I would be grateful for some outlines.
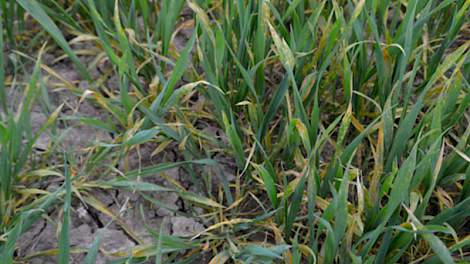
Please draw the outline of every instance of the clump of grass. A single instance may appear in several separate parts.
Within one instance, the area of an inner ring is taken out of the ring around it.
[[[90,90],[82,91],[69,82],[66,87],[79,97],[108,112],[112,118],[106,123],[93,117],[64,116],[63,120],[75,119],[113,134],[113,141],[94,145],[84,164],[69,163],[77,174],[71,175],[65,162],[64,187],[48,195],[33,194],[25,205],[19,189],[34,169],[24,165],[30,156],[35,137],[31,134],[28,114],[40,76],[40,59],[29,79],[22,107],[15,116],[7,106],[9,90],[18,88],[9,79],[10,70],[0,72],[1,196],[2,257],[5,263],[12,263],[16,240],[33,222],[25,217],[64,197],[64,216],[58,253],[63,264],[70,254],[68,233],[71,199],[78,199],[106,214],[111,214],[90,193],[90,189],[111,188],[132,190],[144,196],[146,192],[175,192],[185,201],[204,208],[204,214],[199,216],[207,225],[205,231],[190,239],[175,238],[150,229],[157,242],[148,245],[124,226],[126,233],[141,244],[123,255],[136,261],[156,256],[157,264],[179,256],[184,264],[209,254],[212,263],[397,263],[451,263],[468,260],[470,207],[469,108],[470,104],[469,1],[384,1],[346,0],[328,1],[206,0],[170,1],[103,1],[19,0],[1,3],[0,22],[6,25],[0,37],[2,51],[8,44],[7,55],[37,47],[44,42],[55,43],[90,85]],[[80,60],[70,43],[89,42],[100,56],[108,60],[118,81],[114,87],[92,76]],[[175,146],[180,160],[141,168],[111,168],[133,152],[152,143],[156,154]],[[181,166],[199,193],[190,192],[178,185],[163,187],[146,181],[144,177]],[[41,33],[29,43],[20,37],[29,37],[24,24],[33,21]],[[100,245],[97,238],[87,259],[92,262]],[[202,174],[198,168],[214,167],[219,175]],[[223,167],[217,156],[233,160],[233,167]],[[202,124],[223,131],[223,135],[203,130]],[[190,32],[182,47],[180,34],[184,31]],[[0,55],[0,66],[8,64],[8,56]],[[44,128],[53,124],[59,113],[58,109]],[[114,179],[96,177],[103,170]],[[222,178],[219,185],[213,186],[211,177]],[[62,158],[64,154],[55,149],[51,154]],[[233,181],[228,180],[228,174],[236,175]]]

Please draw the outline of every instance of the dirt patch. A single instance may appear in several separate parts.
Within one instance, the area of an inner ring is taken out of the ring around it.
[[[181,199],[176,192],[147,192],[141,193],[131,190],[90,188],[83,192],[83,197],[74,196],[72,204],[71,224],[70,231],[71,263],[83,263],[87,251],[99,235],[100,241],[97,263],[104,263],[130,253],[133,248],[156,243],[155,234],[161,233],[188,238],[201,232],[207,227],[195,217],[190,217],[191,213],[202,214],[205,210]],[[76,42],[71,45],[74,50],[96,51],[96,56],[78,56],[80,61],[88,68],[95,83],[90,83],[82,79],[69,59],[56,59],[63,54],[55,49],[45,51],[41,61],[49,67],[41,70],[41,81],[47,90],[47,97],[39,99],[31,111],[31,125],[34,133],[38,132],[48,121],[49,115],[63,103],[61,111],[53,129],[46,129],[36,141],[34,147],[39,157],[43,152],[65,150],[81,161],[88,157],[92,148],[98,143],[114,143],[114,133],[84,123],[80,118],[92,118],[98,122],[109,123],[114,117],[96,101],[83,95],[95,91],[107,97],[106,89],[119,90],[119,81],[109,60],[101,54],[92,43]],[[34,264],[57,263],[58,241],[63,214],[61,201],[19,238],[15,253],[18,260]],[[179,152],[177,145],[171,144],[157,155],[152,155],[158,145],[151,142],[129,150],[119,161],[107,164],[120,171],[128,171],[165,162],[174,162],[183,158]],[[194,181],[187,172],[179,168],[174,168],[159,174],[146,177],[143,181],[173,188],[177,185],[194,192],[200,192],[193,185]],[[220,171],[209,168],[194,168],[197,174],[203,174],[210,179],[214,179],[213,185],[220,185],[225,180],[231,180],[235,177],[227,171],[235,164],[233,160],[223,160],[222,171],[228,172],[220,177]],[[180,51],[185,47],[193,32],[193,24],[183,23],[173,38],[171,48]],[[28,64],[22,85],[7,92],[11,108],[18,104],[26,86],[28,75],[33,69],[34,64]],[[50,190],[63,184],[63,178],[49,178],[39,183],[31,183],[34,188]],[[108,180],[115,175],[102,175],[94,171],[92,175],[85,175],[90,180]],[[210,127],[215,136],[223,136],[223,131],[214,127]],[[72,169],[77,172],[85,162],[80,162]],[[93,205],[85,199],[93,199],[97,202]],[[56,164],[52,157],[46,164]],[[187,17],[192,13],[187,9]]]

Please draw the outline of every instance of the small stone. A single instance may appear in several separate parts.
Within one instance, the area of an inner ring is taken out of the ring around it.
[[[167,171],[163,172],[165,175],[174,180],[177,182],[179,182],[180,179],[179,168],[172,168],[174,169],[165,170]],[[169,187],[173,187],[173,184],[170,182],[165,180],[164,183],[165,186]],[[163,177],[162,178],[163,180]]]
[[[230,182],[231,182],[235,181],[236,177],[232,172],[234,171],[227,166],[222,165],[218,166],[206,166],[203,168],[203,172],[207,175],[211,176],[212,183],[216,185],[217,186],[224,184],[225,181]]]
[[[78,86],[78,88],[81,90],[86,90],[90,89],[90,86],[88,81],[81,80]]]
[[[77,214],[79,219],[84,223],[92,223],[93,220],[92,219],[87,210],[82,206],[80,206],[77,210]]]
[[[30,113],[31,125],[33,133],[35,133],[46,123],[47,119],[46,115],[40,112],[39,112],[34,111]]]
[[[169,208],[176,210],[180,209],[179,208],[177,203],[179,198],[177,194],[172,192],[173,193],[161,193],[157,194],[155,199],[159,201],[163,204],[167,206]],[[166,208],[160,207],[159,209],[158,207],[156,214],[159,216],[174,216],[174,212]]]
[[[82,126],[78,127],[72,127],[67,129],[62,132],[66,133],[63,135],[63,142],[64,146],[70,149],[71,148],[75,150],[81,148],[83,148],[92,144],[97,141],[103,142],[107,142],[111,141],[109,134],[97,129],[92,128],[87,126]]]
[[[39,151],[46,151],[48,148],[49,144],[51,141],[50,137],[48,134],[44,133],[42,133],[35,142],[34,144],[34,148]]]
[[[34,111],[30,114],[32,130],[33,133],[37,133],[42,126],[46,123],[48,118],[43,113]],[[38,150],[44,151],[48,149],[48,146],[51,140],[50,136],[46,133],[48,132],[43,132],[38,138],[34,144],[34,148]]]
[[[87,224],[83,224],[78,227],[71,230],[70,233],[70,242],[71,246],[72,246],[83,248],[88,248],[93,242],[93,237],[92,231],[89,225]]]
[[[101,242],[102,248],[106,251],[110,253],[115,253],[121,251],[128,250],[136,245],[135,244],[135,243],[128,238],[122,231],[111,229],[105,228],[107,229],[101,229],[97,231],[100,232],[101,238]]]
[[[181,216],[176,216],[178,217],[173,217],[171,218],[172,228],[172,235],[183,237],[188,237],[193,236],[199,233],[204,231],[204,226],[200,223],[195,220],[194,219]]]
[[[204,209],[200,207],[193,207],[194,212],[198,215],[202,215],[204,213]]]
[[[73,69],[75,68],[70,67],[70,65],[66,63],[60,63],[62,64],[58,64],[53,68],[60,77],[70,82],[72,82],[76,81],[80,79],[80,76],[78,72]]]

